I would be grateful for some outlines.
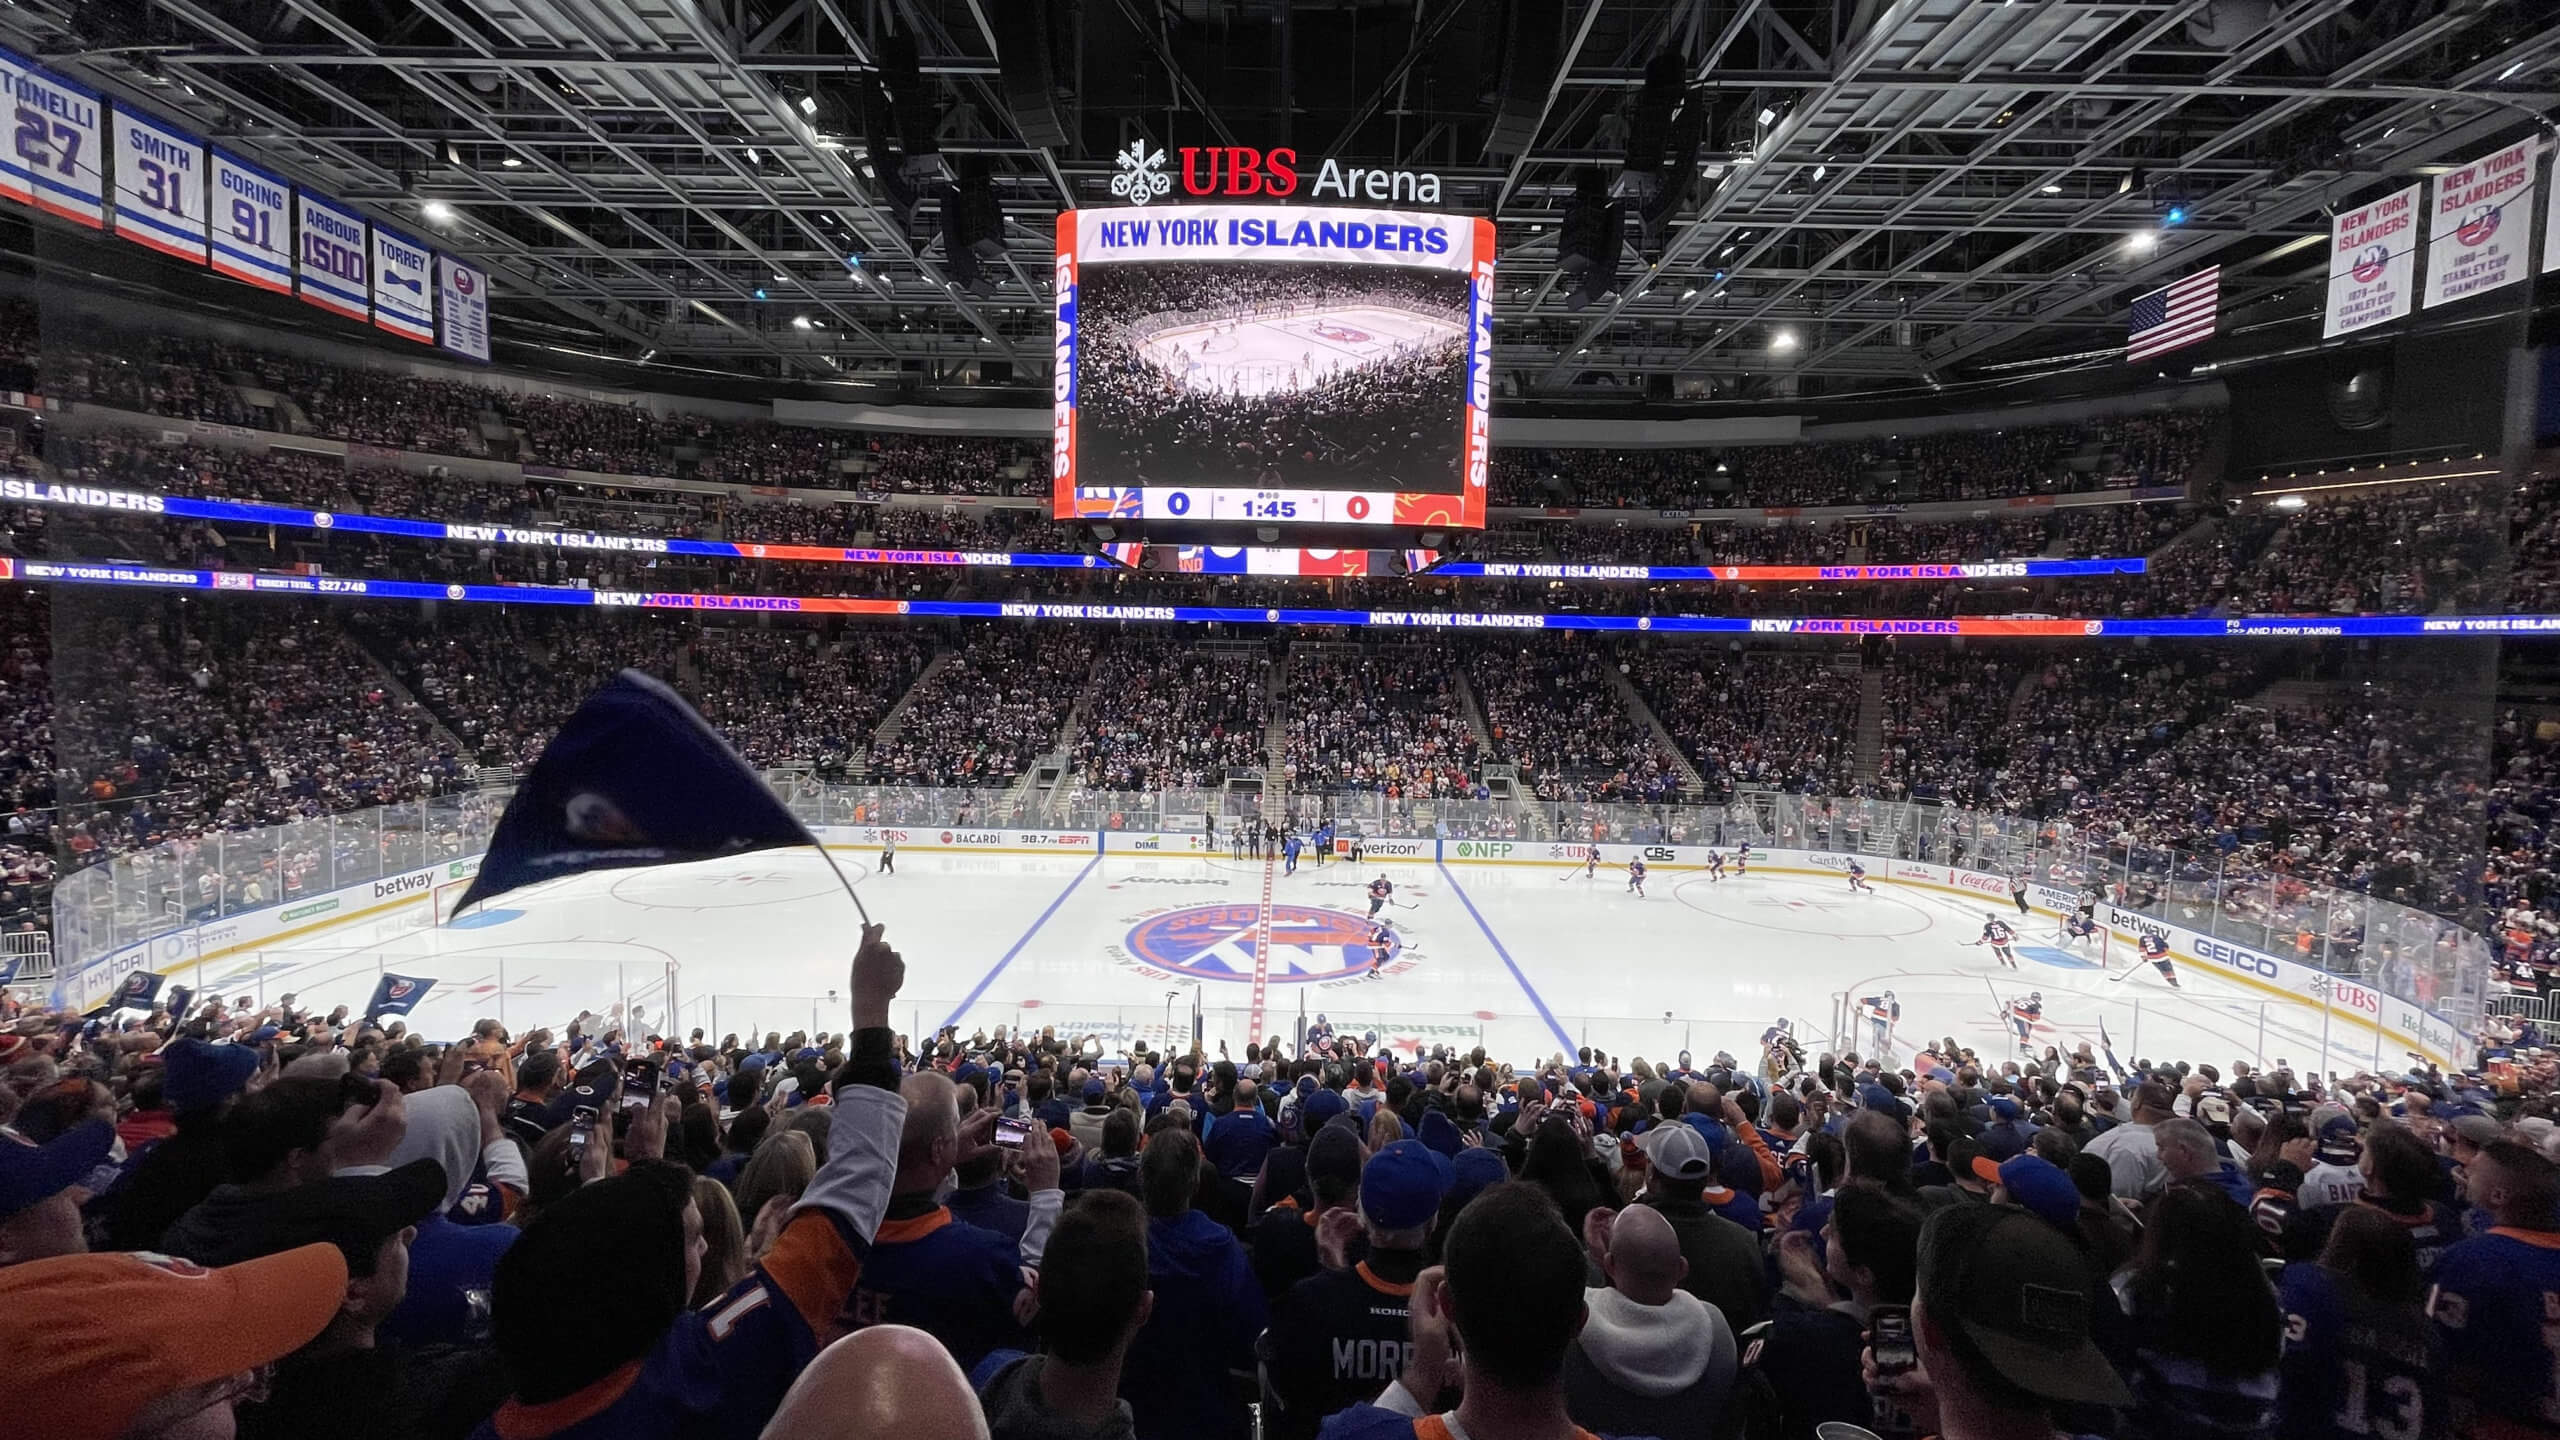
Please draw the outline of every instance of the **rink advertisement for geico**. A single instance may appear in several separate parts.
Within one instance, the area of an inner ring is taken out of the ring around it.
[[[1491,223],[1447,214],[1354,208],[1253,205],[1196,205],[1071,211],[1079,264],[1182,261],[1263,261],[1352,263],[1468,271],[1474,258],[1481,229],[1489,232]]]

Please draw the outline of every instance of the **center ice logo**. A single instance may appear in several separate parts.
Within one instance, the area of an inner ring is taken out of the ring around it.
[[[1142,918],[1128,933],[1123,944],[1127,956],[1135,962],[1192,979],[1250,983],[1253,975],[1259,906],[1237,903],[1182,908]],[[1365,972],[1370,960],[1370,925],[1358,915],[1316,907],[1284,904],[1271,907],[1268,980],[1273,983],[1306,983],[1340,979]],[[1403,950],[1399,939],[1390,951],[1390,966]]]
[[[1129,147],[1116,155],[1115,162],[1119,171],[1110,182],[1110,192],[1134,205],[1143,205],[1168,193],[1172,185],[1172,178],[1163,172],[1167,154],[1160,149],[1150,152],[1144,137],[1132,140]]]

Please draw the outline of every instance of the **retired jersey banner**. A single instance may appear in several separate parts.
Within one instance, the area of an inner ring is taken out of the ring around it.
[[[277,293],[291,293],[293,286],[293,186],[218,149],[212,152],[210,264],[215,271]]]
[[[116,158],[114,168],[115,211],[113,229],[118,236],[163,253],[200,264],[207,262],[207,147],[201,140],[150,117],[119,107],[112,111]]]
[[[0,198],[10,198],[93,228],[103,226],[104,188],[102,124],[103,103],[94,92],[42,70],[20,55],[0,48],[0,77],[7,85],[11,139],[5,153],[0,153]]]
[[[382,330],[423,343],[435,342],[433,306],[430,296],[432,254],[419,243],[377,224],[372,231],[374,324]]]
[[[490,357],[487,273],[439,253],[436,257],[441,318],[440,345],[448,351],[486,363]]]
[[[2526,278],[2533,214],[2535,146],[2530,138],[2453,169],[2431,182],[2429,254],[2424,304],[2430,308],[2492,291]]]
[[[308,192],[301,192],[297,250],[298,293],[305,301],[360,322],[370,319],[368,297],[370,286],[366,222],[359,216]]]
[[[2413,185],[2361,207],[2343,211],[2334,219],[2323,338],[2334,337],[2405,317],[2413,309],[2420,187]]]

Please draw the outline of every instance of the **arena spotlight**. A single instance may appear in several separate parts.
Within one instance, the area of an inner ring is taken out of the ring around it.
[[[1584,168],[1577,176],[1575,192],[1566,205],[1559,244],[1559,272],[1575,280],[1567,299],[1568,308],[1579,312],[1594,300],[1618,293],[1619,267],[1623,256],[1625,205],[1609,200],[1609,185],[1596,168]]]
[[[2126,247],[2132,254],[2143,255],[2151,253],[2157,247],[2157,239],[2153,234],[2146,232],[2137,232],[2127,238]]]
[[[422,208],[421,212],[424,219],[433,224],[441,225],[450,223],[455,217],[455,211],[443,201],[428,201]]]

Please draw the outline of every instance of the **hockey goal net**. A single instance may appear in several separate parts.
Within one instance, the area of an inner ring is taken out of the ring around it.
[[[438,884],[433,890],[429,912],[429,924],[440,925],[452,919],[455,911],[472,882],[467,878]]]

